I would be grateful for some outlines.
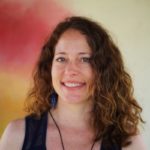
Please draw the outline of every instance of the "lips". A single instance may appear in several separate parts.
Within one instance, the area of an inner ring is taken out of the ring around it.
[[[81,82],[65,82],[61,83],[66,87],[71,88],[77,88],[81,87],[85,85],[85,83]]]

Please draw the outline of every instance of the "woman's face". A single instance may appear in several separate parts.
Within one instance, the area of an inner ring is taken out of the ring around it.
[[[52,73],[51,71],[52,76],[52,80],[53,86],[55,90],[58,95],[58,100],[67,101],[65,102],[74,103],[79,103],[87,100],[91,94],[91,86],[93,82],[93,71],[90,62],[90,60],[92,52],[86,40],[86,37],[77,30],[73,29],[69,29],[62,34],[56,45],[55,50],[52,66]]]

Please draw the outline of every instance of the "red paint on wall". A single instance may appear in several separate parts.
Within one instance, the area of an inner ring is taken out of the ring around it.
[[[57,4],[50,0],[42,0],[44,1],[38,0],[34,1],[32,0],[33,2],[28,5],[27,5],[25,1],[22,1],[22,3],[18,1],[9,2],[9,1],[1,3],[0,4],[0,66],[1,70],[11,71],[15,71],[19,70],[21,71],[25,70],[30,72],[32,68],[35,61],[46,38],[50,33],[53,29],[56,24],[62,19],[70,14],[69,12]]]

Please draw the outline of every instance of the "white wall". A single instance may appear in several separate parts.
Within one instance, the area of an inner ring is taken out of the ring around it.
[[[109,30],[115,41],[120,48],[124,57],[124,60],[129,71],[133,79],[135,90],[135,96],[140,104],[143,108],[142,116],[146,122],[142,131],[144,138],[146,144],[149,149],[150,147],[150,142],[149,144],[150,134],[150,99],[149,101],[150,85],[149,87],[150,81],[149,79],[150,75],[150,0],[56,0],[76,15],[82,15],[87,16],[96,20],[101,23]]]

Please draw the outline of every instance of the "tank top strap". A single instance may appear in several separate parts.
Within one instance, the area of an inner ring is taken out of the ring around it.
[[[37,118],[33,116],[27,116],[25,119],[25,136],[23,145],[22,150],[35,150],[33,149],[40,150],[46,150],[46,138],[47,124],[48,116],[47,112],[45,113],[43,113],[40,118]]]

